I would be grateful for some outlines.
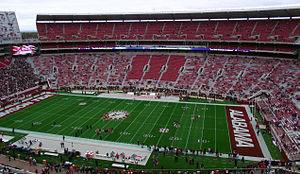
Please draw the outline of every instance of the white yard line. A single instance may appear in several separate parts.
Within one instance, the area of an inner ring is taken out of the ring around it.
[[[162,112],[161,112],[159,116],[156,120],[151,129],[149,132],[150,133],[151,133],[157,124],[158,120],[160,120],[160,118],[161,118],[163,113],[168,106],[166,108],[165,106]],[[145,143],[147,141],[148,137],[146,137],[146,139],[142,142]],[[170,116],[169,120],[171,118]],[[174,111],[174,108],[173,109]],[[131,141],[130,140],[130,142],[131,142]]]
[[[61,119],[61,118],[66,116],[65,114],[70,112],[73,110],[70,110],[64,114],[56,114],[59,115],[57,118],[52,120],[53,122],[60,119]],[[78,113],[82,112],[82,111],[87,109],[88,108],[83,108],[79,110],[72,114],[72,115],[76,115]],[[63,125],[61,124],[67,121],[71,118],[71,119],[75,117],[66,117],[68,118],[64,119],[64,121],[57,123],[61,125]],[[74,119],[74,121],[69,125],[71,125],[78,120],[78,119],[83,117],[83,115],[88,114],[86,113],[84,114],[80,117],[76,117],[76,119]],[[50,123],[49,123],[41,127],[49,126],[47,125],[52,124],[52,122]],[[48,130],[49,131],[55,129],[55,127],[53,127]],[[61,129],[63,130],[67,128],[66,126],[65,128]],[[105,100],[101,102],[102,103],[104,103]],[[93,110],[97,107],[94,107],[94,109],[91,109]],[[59,133],[61,131],[60,129]],[[99,104],[98,102],[97,104]],[[39,128],[41,128],[40,126]],[[88,113],[90,112],[91,110],[90,111]]]
[[[142,109],[144,110],[141,110],[137,116],[135,118],[127,127],[123,132],[126,132],[128,129],[135,121],[140,115],[148,106],[146,106]],[[120,135],[116,141],[120,141],[118,140],[124,135]],[[151,114],[157,106],[157,104],[152,111]],[[150,102],[146,104],[152,103]],[[148,116],[149,118],[149,115]]]
[[[201,138],[200,143],[201,141],[200,148],[202,151],[203,139],[204,129],[205,123],[204,125],[206,114],[206,106],[205,104],[204,111],[204,115],[203,122],[202,131]]]
[[[31,115],[36,114],[42,111],[46,110],[44,113],[39,116],[35,117],[31,119],[25,119],[27,121],[22,122],[22,125],[29,123],[38,118],[43,117],[43,115],[44,115],[53,111],[56,108],[48,109],[49,107],[57,104],[58,103],[64,102],[62,100],[59,102],[54,102],[51,104],[35,112],[29,113],[31,114],[26,115],[26,117],[33,116]],[[13,127],[15,126],[12,126],[16,123],[14,123],[10,126]],[[53,102],[51,101],[46,101],[47,103],[49,102]],[[24,117],[20,117],[23,119],[24,120]],[[40,104],[42,103],[38,103],[36,104]],[[25,112],[27,111],[25,110],[23,111]],[[18,111],[21,112],[22,112],[22,111]]]
[[[80,128],[82,126],[89,121],[93,119],[93,117],[92,117],[88,119],[84,122],[84,123],[79,126]],[[101,112],[105,109],[109,107],[107,106],[104,108],[103,108],[95,113],[97,113],[97,114]],[[110,120],[107,124],[111,121],[112,120]],[[95,124],[94,122],[93,126]],[[127,105],[126,108],[128,107]],[[117,104],[117,106],[118,106],[118,105]],[[114,106],[114,108],[115,108],[115,107]]]
[[[105,128],[112,120],[110,120],[101,127]],[[122,103],[124,102],[119,102],[117,105],[112,108],[112,110],[118,106]],[[93,126],[98,123],[99,122],[95,122],[93,125]],[[94,139],[97,135],[96,134],[93,136]],[[108,106],[103,109],[103,110],[108,108]],[[127,107],[127,106],[126,105],[126,107]]]
[[[37,121],[42,122],[47,119],[49,118],[43,116],[45,115],[52,112],[52,111],[56,109],[57,108],[51,108],[53,109],[49,109],[41,114],[39,115],[41,116],[37,116],[31,119],[29,119],[24,122],[22,122],[22,125],[25,125],[29,123],[34,121],[35,120],[39,120]],[[31,115],[29,116],[33,116],[33,115],[38,113],[44,110],[45,110],[44,108],[40,110],[39,110],[35,112],[33,112],[27,116]],[[48,108],[53,105],[54,105],[58,104],[56,103],[57,102],[53,103],[50,105],[46,107],[45,107],[46,109]],[[43,119],[38,119],[40,118],[45,118]],[[13,125],[10,127],[14,127]]]
[[[167,126],[172,118],[173,118],[174,110],[175,110],[178,104],[176,104],[176,106],[174,106],[170,117],[168,121],[164,127],[168,127]],[[160,141],[163,136],[163,134],[160,134],[159,140],[158,140],[156,144],[158,145]]]
[[[145,122],[146,122],[151,115],[152,115],[153,111],[155,111],[155,108],[160,104],[157,104],[153,110],[152,110],[150,114],[149,113],[146,119],[145,119],[143,123],[138,129],[134,135],[132,137],[129,142],[131,142],[134,138],[139,132],[142,127],[144,127]]]
[[[140,104],[142,104],[141,100],[140,102],[136,104],[133,108],[133,110],[132,108],[130,113],[129,111],[129,114],[135,110]],[[115,127],[114,129],[116,130],[119,126],[120,125],[122,124],[125,119],[124,119],[120,121],[119,122]],[[110,134],[107,134],[107,135],[103,137],[103,139],[107,138]],[[128,104],[127,104],[126,108],[130,105]]]
[[[181,121],[185,112],[183,111],[180,118],[179,123],[181,123]],[[176,135],[179,129],[176,129],[174,136],[175,138],[176,136]],[[174,139],[173,138],[171,145],[172,147],[174,143]],[[184,107],[187,107],[186,103]]]
[[[185,146],[185,150],[187,148],[188,142],[190,138],[191,129],[194,122],[195,121],[192,121],[191,117],[190,120],[190,125],[188,134]],[[197,105],[194,105],[194,108],[192,117],[195,117],[195,111],[197,107]]]
[[[216,105],[215,108],[215,153],[217,150],[217,126],[216,121],[217,123],[217,117],[216,114],[217,116],[216,112],[217,114],[216,109]]]
[[[83,114],[76,119],[72,122],[68,125],[73,125],[73,123],[74,123],[81,119],[82,118],[83,118],[88,114],[95,110],[97,107],[93,107],[93,109],[91,109],[87,112],[83,112],[85,113]],[[89,108],[86,107],[84,108],[83,108],[77,112],[76,113],[82,112],[87,109]],[[62,129],[61,129],[57,132],[56,133],[58,134],[64,130],[70,127],[66,127]],[[69,118],[65,119],[64,121],[60,122],[61,124],[67,121],[69,121]],[[100,103],[94,103],[96,104],[91,104],[93,105],[97,105]],[[54,127],[50,129],[50,130],[54,128]],[[120,101],[119,105],[121,103]]]

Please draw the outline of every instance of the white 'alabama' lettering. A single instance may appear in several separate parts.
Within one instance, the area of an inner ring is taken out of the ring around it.
[[[47,98],[51,96],[52,95],[45,95],[41,96],[37,98],[35,98],[29,101],[27,101],[15,106],[1,112],[0,113],[0,117],[2,117],[9,114],[20,110],[26,107],[38,102]]]
[[[246,119],[245,121],[243,112],[235,110],[229,109],[231,120],[232,125],[233,129],[234,137],[236,142],[236,146],[239,147],[254,147],[253,140],[250,133],[249,128],[248,130]]]

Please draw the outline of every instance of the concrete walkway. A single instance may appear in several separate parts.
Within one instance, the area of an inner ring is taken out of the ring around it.
[[[27,147],[33,149],[41,149],[46,151],[53,152],[47,154],[55,156],[59,154],[63,154],[65,149],[68,149],[68,151],[80,151],[80,156],[85,157],[87,152],[93,152],[93,156],[92,158],[109,161],[113,161],[117,162],[122,163],[132,164],[145,166],[153,151],[144,146],[143,148],[140,146],[135,145],[112,142],[96,140],[92,140],[88,139],[73,137],[65,137],[65,140],[63,140],[62,136],[49,136],[41,134],[29,133],[25,138],[14,143],[17,147]],[[29,146],[29,141],[33,142],[31,146]],[[124,158],[121,157],[121,154],[124,154]],[[42,146],[38,146],[41,142]]]
[[[249,106],[246,106],[245,108],[248,116],[249,116],[250,121],[251,119],[251,124],[258,140],[258,142],[262,151],[263,154],[265,158],[273,160],[272,159],[272,157],[270,152],[266,144],[262,135],[262,133],[257,134],[256,123],[255,118],[252,113]]]
[[[27,134],[22,140],[19,140],[13,144],[19,147],[25,147],[33,149],[42,149],[46,151],[58,153],[63,154],[66,147],[70,151],[75,150],[80,152],[82,157],[86,157],[86,152],[90,151],[94,152],[94,157],[92,158],[109,161],[114,161],[122,163],[141,165],[145,166],[147,162],[150,157],[153,150],[149,149],[145,146],[107,141],[91,139],[68,136],[65,136],[65,140],[63,142],[63,136],[61,135],[46,133],[15,129],[14,131],[18,133]],[[125,157],[124,159],[120,157],[119,160],[111,155],[112,152],[119,155],[124,153]],[[0,130],[5,131],[13,131],[9,128],[0,127]],[[33,142],[31,146],[29,146],[29,141]],[[61,143],[64,143],[64,147],[61,146]],[[41,142],[42,146],[40,148],[39,146]],[[100,152],[97,155],[96,152]],[[109,154],[109,156],[106,155]]]
[[[3,155],[0,155],[0,164],[7,167],[11,167],[13,168],[20,169],[20,172],[29,173],[36,173],[36,169],[38,172],[39,173],[41,173],[42,169],[44,166],[40,164],[35,165],[37,166],[32,165],[30,166],[28,161],[21,160],[19,159],[15,159],[15,161],[12,157],[10,161],[7,156]],[[58,174],[62,174],[66,172],[64,171],[56,173],[55,171],[51,171],[50,169],[50,174],[54,174],[54,173]]]
[[[135,150],[139,147],[140,151],[150,152],[148,148],[139,146],[138,145],[122,143],[110,142],[101,140],[97,140],[77,137],[65,136],[65,147],[68,147],[69,149],[70,150],[75,147],[75,142],[81,144],[76,145],[80,148],[82,144],[85,146],[93,146],[97,147],[97,143],[103,144],[102,143],[109,148],[109,152],[111,152],[115,144],[117,149],[118,148],[122,147],[126,149],[132,149],[134,153],[138,151]],[[63,152],[63,149],[59,146],[62,141],[62,135],[60,135],[45,133],[29,131],[25,130],[15,129],[15,132],[20,133],[31,135],[33,139],[39,138],[53,141],[55,141],[50,144],[46,146],[42,143],[45,149],[51,152],[55,152],[57,151],[58,153]],[[238,159],[242,159],[244,157],[245,160],[253,161],[257,161],[268,160],[268,158],[263,158],[239,155]],[[216,157],[216,153],[207,153],[204,155],[200,155],[198,156],[203,156]],[[222,154],[219,158],[232,158],[227,154]],[[0,130],[5,131],[11,131],[11,128],[8,128],[0,127]],[[104,160],[114,161],[110,158],[103,157],[103,161]],[[84,155],[87,149],[86,148],[81,151]],[[144,165],[147,163],[138,163],[138,165]],[[132,160],[127,162],[128,163],[132,164]],[[37,143],[34,147],[35,149],[38,144],[39,143]],[[189,151],[188,155],[193,155]],[[105,152],[100,154],[105,155],[106,152]],[[149,159],[150,155],[148,155],[147,160]],[[152,151],[154,149],[151,149],[151,153]],[[73,148],[72,145],[72,141],[73,143]],[[55,144],[53,147],[53,143]],[[77,149],[75,150],[79,150],[81,149]],[[119,144],[120,146],[117,145]]]

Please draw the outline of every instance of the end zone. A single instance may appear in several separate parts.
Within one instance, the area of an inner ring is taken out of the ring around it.
[[[28,107],[41,101],[53,96],[52,94],[42,94],[42,95],[31,97],[19,103],[13,104],[14,105],[7,107],[9,108],[5,108],[2,110],[0,110],[0,118],[8,115],[23,109]]]
[[[248,156],[260,157],[264,157],[260,146],[253,128],[249,119],[249,117],[244,106],[226,106],[226,115],[229,132],[232,151],[241,155]]]

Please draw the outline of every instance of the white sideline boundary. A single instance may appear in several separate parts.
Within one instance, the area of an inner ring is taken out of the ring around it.
[[[189,104],[208,105],[227,106],[248,106],[246,105],[234,104],[230,104],[212,103],[192,102],[179,101],[179,97],[172,96],[170,97],[163,97],[160,99],[159,99],[139,98],[134,96],[128,97],[130,95],[122,94],[114,94],[112,93],[107,95],[101,94],[96,96],[92,95],[76,94],[58,93],[52,93],[55,94],[65,96],[72,96],[83,97],[102,98],[120,99],[125,100],[137,100],[148,101],[159,102],[176,103]]]

